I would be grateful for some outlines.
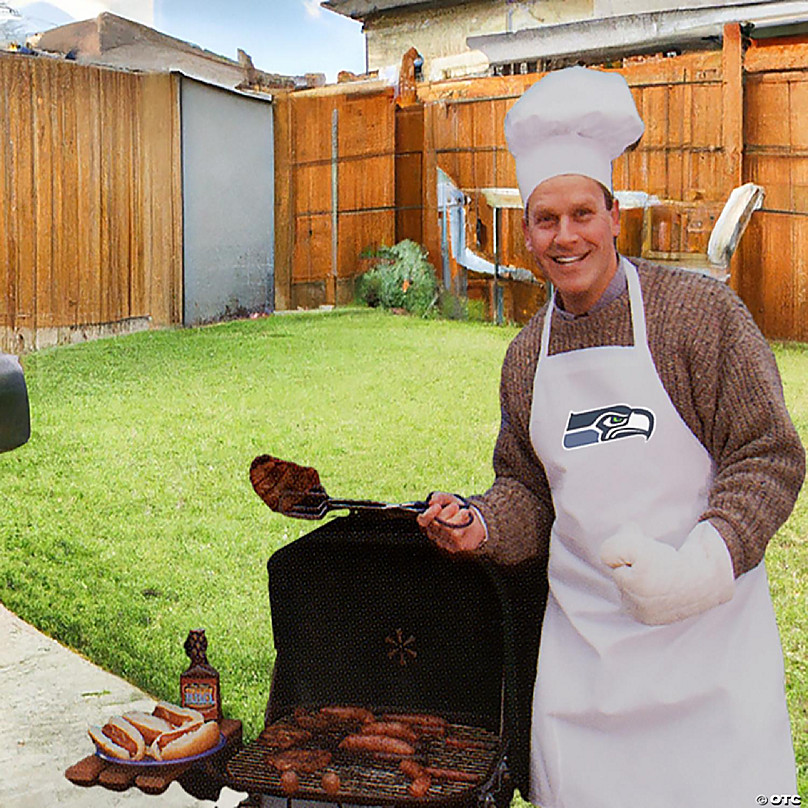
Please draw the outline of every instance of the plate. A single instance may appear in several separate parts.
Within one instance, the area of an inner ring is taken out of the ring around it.
[[[120,765],[146,768],[165,767],[194,762],[205,758],[214,754],[222,749],[226,743],[226,739],[220,732],[220,738],[218,743],[210,749],[196,755],[187,757],[174,759],[167,761],[159,761],[152,758],[146,758],[137,761],[127,760],[116,758],[105,753],[96,746],[96,755],[106,762]]]

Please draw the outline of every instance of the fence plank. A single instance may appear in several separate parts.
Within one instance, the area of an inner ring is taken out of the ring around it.
[[[32,65],[29,60],[16,57],[8,62],[11,66],[8,85],[10,105],[8,112],[11,167],[11,192],[8,199],[10,207],[14,212],[9,230],[12,248],[11,255],[12,260],[11,271],[16,274],[17,286],[16,311],[14,321],[14,329],[22,338],[22,344],[27,347],[36,331],[37,319],[37,290],[36,283],[37,237],[35,195],[34,140],[33,123],[37,101],[33,92]]]
[[[11,211],[10,202],[13,183],[13,167],[9,123],[9,114],[2,114],[0,118],[0,327],[4,327],[6,335],[13,328],[17,297],[16,284],[16,257],[12,242],[11,231]],[[10,111],[10,103],[8,91],[8,62],[0,59],[0,109]],[[13,344],[13,339],[0,335],[0,350],[8,350],[7,343]]]

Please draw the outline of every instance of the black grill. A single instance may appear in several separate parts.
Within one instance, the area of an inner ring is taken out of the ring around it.
[[[471,740],[470,748],[449,747],[441,737],[421,737],[414,758],[421,765],[460,770],[476,776],[474,783],[436,780],[421,802],[509,805],[513,789],[507,761],[511,738],[527,736],[519,715],[525,705],[523,683],[533,675],[517,672],[510,603],[516,590],[497,570],[479,560],[446,555],[423,537],[412,516],[351,515],[330,521],[273,554],[268,563],[270,604],[276,658],[265,724],[292,722],[295,709],[332,705],[361,705],[381,717],[385,712],[434,714],[450,721],[450,737]],[[338,738],[317,738],[310,743],[329,744],[334,757],[328,768],[339,775],[342,787],[337,797],[327,797],[319,784],[323,772],[299,774],[300,787],[295,797],[356,804],[388,804],[413,801],[397,761],[379,761],[337,749]],[[282,796],[279,773],[266,763],[269,747],[259,737],[232,759],[226,772],[236,790]],[[543,597],[540,575],[532,574],[527,600],[519,600],[520,612],[530,612],[529,637],[538,637],[541,611],[524,608],[527,601]],[[536,643],[524,643],[523,632],[517,635],[535,668]]]
[[[372,804],[389,804],[415,801],[408,791],[410,779],[401,772],[398,760],[374,760],[369,756],[339,750],[338,743],[345,733],[335,732],[329,737],[318,736],[297,748],[329,749],[333,754],[331,764],[315,773],[299,773],[300,787],[294,795],[295,799],[337,800],[341,803]],[[412,759],[423,766],[449,769],[460,772],[477,782],[452,782],[434,778],[431,787],[421,802],[442,803],[465,801],[496,774],[502,745],[500,736],[486,730],[450,722],[445,736],[424,736],[418,741],[416,754]],[[244,748],[228,764],[228,775],[244,789],[251,792],[281,795],[280,773],[267,763],[267,757],[274,751],[259,739]],[[340,792],[334,798],[323,791],[320,780],[325,772],[335,772],[340,780]],[[447,737],[467,744],[473,748],[459,749],[446,742]],[[294,718],[283,718],[275,724],[295,726]]]

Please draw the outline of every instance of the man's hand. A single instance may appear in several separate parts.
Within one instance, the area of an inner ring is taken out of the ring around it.
[[[417,517],[417,521],[429,539],[442,548],[450,552],[469,552],[478,548],[486,540],[486,530],[475,508],[467,507],[465,503],[454,495],[442,492],[436,492],[431,495],[428,508]]]
[[[644,537],[636,526],[627,526],[604,542],[600,554],[601,560],[612,569],[612,576],[621,593],[624,607],[636,620],[651,625],[669,624],[703,612],[731,599],[734,593],[734,576],[732,562],[725,543],[715,528],[707,521],[697,524],[678,551],[670,545]]]

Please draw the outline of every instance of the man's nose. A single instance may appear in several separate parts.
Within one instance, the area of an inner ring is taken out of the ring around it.
[[[577,231],[570,217],[562,216],[559,220],[555,238],[556,243],[563,244],[574,242],[577,237]]]

